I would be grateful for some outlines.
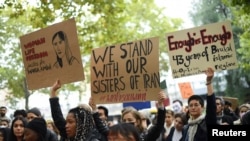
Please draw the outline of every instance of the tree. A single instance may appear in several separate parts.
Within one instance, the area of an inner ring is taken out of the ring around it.
[[[76,19],[81,53],[83,57],[84,67],[86,76],[86,81],[89,82],[89,62],[84,60],[89,60],[91,50],[94,48],[132,41],[139,39],[152,37],[156,36],[160,36],[160,64],[161,74],[168,71],[166,53],[165,33],[171,31],[178,29],[183,22],[179,19],[171,19],[165,16],[160,8],[155,5],[153,0],[141,1],[125,1],[121,0],[111,1],[87,0],[83,1],[79,0],[71,1],[67,0],[61,1],[47,1],[49,0],[34,1],[37,3],[30,4],[31,1],[25,0],[14,1],[10,0],[5,0],[4,3],[0,4],[1,9],[0,13],[5,25],[0,32],[3,31],[2,36],[2,46],[0,50],[4,50],[5,57],[0,57],[1,61],[6,60],[7,64],[0,68],[0,72],[4,74],[5,77],[1,79],[1,88],[8,88],[13,97],[24,97],[25,93],[28,96],[33,93],[24,86],[25,78],[19,44],[17,37],[48,26],[54,23],[69,19],[74,17]],[[80,87],[73,84],[71,85],[65,85],[71,89],[79,88]],[[14,41],[12,45],[9,44],[13,42],[5,42],[9,40]],[[5,32],[7,27],[9,31]],[[43,91],[47,91],[45,88]]]
[[[250,10],[250,2],[246,0],[239,0],[241,1],[235,0],[229,1],[223,0],[223,1],[231,10],[234,16],[234,24],[238,26],[243,29],[242,33],[238,35],[240,39],[239,44],[240,44],[240,48],[237,49],[237,51],[241,57],[241,59],[239,62],[241,67],[241,71],[243,72],[245,77],[243,79],[245,80],[245,84],[242,85],[246,87],[249,89],[247,89],[249,92],[250,81],[250,72],[249,74],[250,68],[250,63],[249,65],[250,59],[250,51],[249,49],[250,43],[249,39],[250,35],[249,31],[250,25],[250,18],[249,14]],[[249,102],[250,100],[250,93],[248,92],[245,92],[244,99],[245,97],[245,101],[243,102]]]
[[[205,24],[214,23],[226,20],[231,20],[233,24],[232,25],[233,32],[236,50],[240,51],[238,50],[242,47],[241,46],[239,42],[239,35],[243,33],[243,29],[235,24],[234,25],[236,19],[231,9],[231,8],[226,5],[221,1],[215,0],[205,0],[201,1],[196,1],[194,5],[194,11],[190,13],[191,16],[196,26]],[[240,63],[238,69],[223,71],[224,74],[220,74],[218,75],[220,76],[215,78],[216,82],[216,87],[218,91],[221,88],[220,81],[224,80],[227,82],[226,89],[223,93],[227,96],[238,97],[241,103],[242,102],[243,102],[245,98],[246,94],[249,90],[249,80],[248,73],[244,71],[243,72],[243,67],[241,63]],[[236,52],[237,56],[237,60],[242,61],[242,57],[244,56],[238,52]]]

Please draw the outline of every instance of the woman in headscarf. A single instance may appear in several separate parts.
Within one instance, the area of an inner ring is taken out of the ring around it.
[[[50,102],[52,117],[54,122],[59,131],[60,131],[61,141],[97,141],[101,140],[100,134],[96,129],[93,117],[91,113],[91,108],[87,105],[83,104],[74,108],[70,109],[65,120],[62,113],[59,102],[59,98],[57,96],[56,92],[60,87],[61,89],[61,84],[59,80],[57,80],[53,86],[52,85]]]

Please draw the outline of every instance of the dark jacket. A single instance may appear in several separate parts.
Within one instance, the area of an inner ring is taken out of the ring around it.
[[[45,136],[45,141],[58,141],[58,139],[57,135],[53,132],[51,130],[47,129],[46,138]]]
[[[170,131],[165,141],[172,141],[173,136],[175,129],[176,131],[175,127],[172,127],[170,130]],[[182,136],[184,133],[184,128],[182,131]]]
[[[99,114],[100,113],[97,112],[93,113],[93,115],[94,121],[96,125],[96,127],[97,129],[100,134],[103,141],[107,141],[108,131],[109,133],[109,128],[103,121],[99,116]]]
[[[207,133],[207,125],[215,125],[217,124],[216,111],[215,95],[213,93],[211,96],[207,96],[207,97],[206,114],[204,119],[198,125],[197,130],[194,136],[194,141],[206,141],[208,140]],[[184,133],[180,141],[188,141],[184,139],[188,138],[187,137],[189,125],[188,124],[184,126]]]
[[[61,139],[59,140],[62,141],[67,141],[67,137],[65,125],[66,125],[66,122],[63,116],[59,102],[59,98],[58,97],[54,97],[49,99],[50,103],[51,112],[53,120],[56,126],[60,132]],[[89,134],[87,139],[85,140],[88,141],[107,141],[101,138],[99,139],[101,140],[96,139],[101,136],[99,135],[100,133],[96,130],[98,129],[93,129],[91,133]]]
[[[221,118],[221,123],[228,123],[229,125],[233,125],[233,118],[231,116],[227,115],[224,114]],[[218,116],[217,119],[218,121]]]
[[[161,132],[164,128],[165,118],[166,111],[165,108],[158,108],[157,117],[157,121],[155,125],[154,125],[149,129],[148,130],[146,133],[141,133],[141,140],[144,141],[154,141],[160,136]]]

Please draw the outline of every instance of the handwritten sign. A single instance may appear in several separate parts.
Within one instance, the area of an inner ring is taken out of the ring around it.
[[[69,83],[84,80],[84,75],[83,68],[78,41],[75,19],[71,19],[66,21],[52,25],[48,27],[25,35],[20,37],[21,47],[25,71],[28,87],[30,90],[42,88],[50,86],[55,82],[57,78],[61,80],[62,83]]]
[[[190,82],[181,82],[183,83],[178,83],[182,97],[182,98],[186,99],[193,95],[193,90],[191,86]]]
[[[237,110],[235,109],[239,106],[239,102],[238,98],[234,97],[224,97],[226,96],[222,97],[224,100],[224,101],[228,101],[231,102],[232,106],[232,109],[235,110]]]
[[[219,71],[233,69],[237,68],[238,66],[232,31],[230,21],[223,21],[225,22],[216,23],[202,26],[194,28],[188,29],[166,34],[167,46],[173,78],[177,78],[187,76],[198,74],[202,74],[208,67],[212,67],[215,71]]]
[[[159,40],[158,36],[153,38],[147,39],[114,45],[106,47],[97,48],[92,50],[91,57],[91,92],[92,96],[97,104],[104,103],[113,103],[132,102],[136,102],[152,100],[157,100],[157,96],[160,91],[159,59]]]

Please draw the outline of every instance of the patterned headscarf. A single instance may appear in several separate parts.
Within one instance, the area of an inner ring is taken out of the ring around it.
[[[90,111],[84,107],[79,107],[81,106],[74,108],[69,111],[69,113],[73,113],[75,115],[76,121],[76,135],[74,138],[68,139],[71,141],[86,141],[86,139],[92,129],[95,127],[94,122],[92,115]]]

